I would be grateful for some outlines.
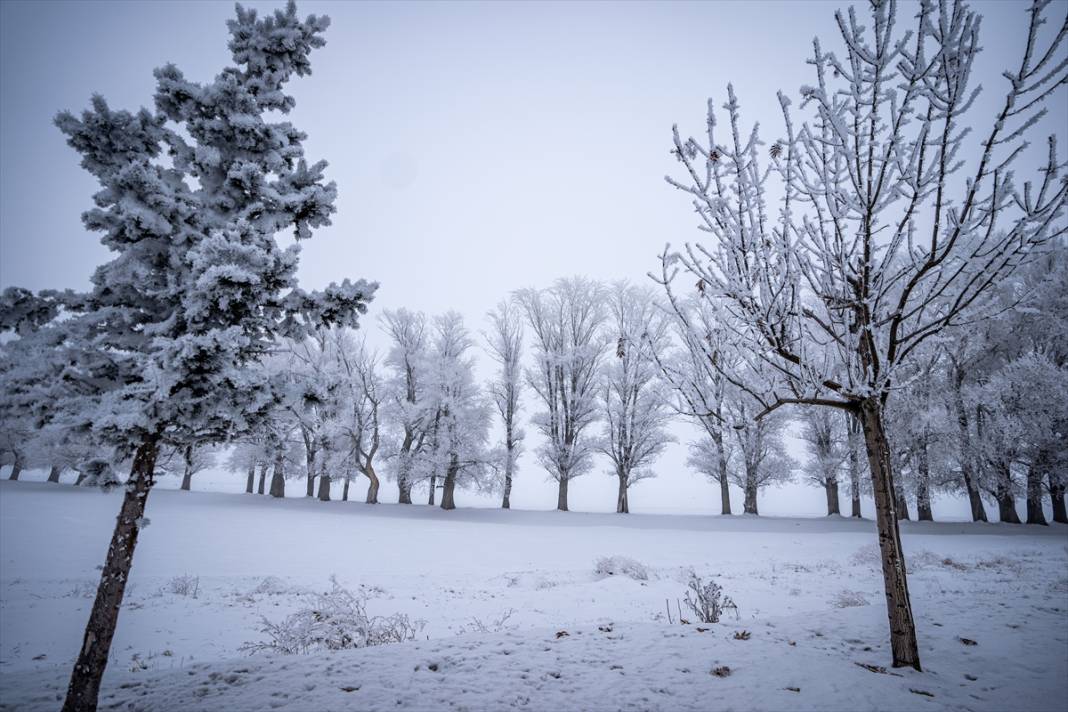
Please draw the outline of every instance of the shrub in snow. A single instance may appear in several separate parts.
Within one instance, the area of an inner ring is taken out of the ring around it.
[[[258,594],[269,595],[276,595],[289,593],[291,589],[286,583],[277,577],[273,576],[267,576],[249,593],[252,595]]]
[[[649,579],[648,569],[641,563],[629,558],[621,556],[602,557],[596,562],[595,573],[601,577],[617,575],[627,576],[635,580],[644,581]]]
[[[174,577],[163,587],[163,591],[168,593],[196,598],[199,590],[199,577],[192,576],[187,574]]]
[[[706,583],[692,570],[690,570],[687,590],[684,601],[700,622],[705,623],[718,623],[722,613],[729,609],[734,611],[736,618],[738,614],[737,606],[729,596],[724,596],[721,587],[713,581]]]
[[[836,594],[832,600],[833,604],[838,608],[855,607],[864,606],[869,604],[868,600],[862,593],[845,589],[843,589]]]
[[[250,653],[269,651],[287,654],[303,654],[315,651],[350,649],[412,640],[425,624],[421,621],[412,621],[403,613],[385,617],[368,615],[366,611],[366,598],[341,587],[335,578],[331,577],[332,591],[315,595],[312,605],[304,607],[277,623],[263,619],[261,630],[268,638],[263,641],[246,643],[240,649]]]
[[[506,625],[508,621],[515,612],[515,609],[510,608],[501,615],[495,619],[485,622],[476,617],[472,617],[470,624],[464,626],[460,628],[460,634],[473,633],[493,633],[500,632],[506,629],[515,627]]]

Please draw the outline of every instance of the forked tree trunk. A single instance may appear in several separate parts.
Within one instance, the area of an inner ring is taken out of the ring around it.
[[[265,490],[266,476],[268,469],[268,463],[262,463],[260,467],[260,472],[257,491],[258,494],[261,495],[265,494]]]
[[[59,483],[62,470],[59,466],[52,465],[50,469],[48,477],[46,482],[53,483]]]
[[[429,484],[429,488],[428,505],[434,506],[436,502],[436,497],[437,479],[436,475],[432,474],[430,478]]]
[[[63,708],[63,712],[91,712],[96,709],[99,692],[127,583],[149,492],[152,486],[158,444],[154,438],[145,438],[135,454],[130,477],[108,551],[81,648],[73,670]]]
[[[282,456],[279,452],[275,459],[274,468],[270,485],[270,496],[277,498],[284,498],[285,493],[284,465]]]
[[[566,478],[562,478],[558,480],[558,502],[557,509],[560,511],[568,511],[568,484],[569,480]]]
[[[831,479],[825,480],[825,487],[827,502],[827,512],[828,516],[835,515],[840,515],[839,498],[839,491],[837,479]]]
[[[628,496],[628,490],[626,482],[626,477],[617,473],[618,482],[617,505],[616,513],[629,513]]]
[[[859,412],[872,479],[879,542],[889,623],[893,667],[909,666],[921,671],[915,627],[907,583],[907,577],[894,497],[894,487],[889,444],[884,427],[881,402],[876,398],[870,398],[861,402]]]
[[[441,503],[441,508],[445,510],[451,510],[455,509],[454,493],[455,491],[457,471],[457,459],[453,455],[444,479]],[[434,482],[432,477],[431,485],[433,493]]]
[[[364,474],[369,478],[369,483],[365,501],[368,504],[378,504],[378,495],[380,487],[380,481],[372,465],[368,464],[364,469]]]
[[[1048,525],[1042,506],[1042,470],[1034,464],[1028,469],[1027,480],[1026,523],[1031,524]],[[1041,460],[1041,455],[1037,459]]]
[[[318,497],[319,501],[330,501],[331,481],[332,478],[324,472],[319,476]]]
[[[246,493],[250,494],[254,493],[255,481],[255,463],[249,466],[247,473],[246,488]]]

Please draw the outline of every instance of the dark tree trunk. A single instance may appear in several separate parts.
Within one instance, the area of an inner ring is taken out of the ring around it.
[[[149,492],[152,486],[158,444],[154,438],[146,438],[136,451],[129,480],[103,568],[96,596],[86,627],[82,645],[73,670],[63,708],[63,712],[91,712],[96,709],[99,692],[127,583]]]
[[[727,459],[723,456],[722,441],[722,437],[716,440],[718,456],[718,467],[721,498],[721,515],[732,515],[729,487],[728,468]]]
[[[617,473],[618,482],[617,505],[616,513],[629,513],[628,494],[628,488],[626,482],[626,476]]]
[[[1021,521],[1015,507],[1015,501],[1012,490],[1011,473],[1008,463],[997,463],[998,468],[995,495],[999,510],[999,521],[1005,523],[1021,524]]]
[[[1052,472],[1049,475],[1049,488],[1054,522],[1068,524],[1068,508],[1066,508],[1065,495],[1065,485],[1060,481],[1056,479]]]
[[[16,454],[14,460],[9,478],[9,480],[15,481],[19,480],[20,475],[23,468],[23,461],[20,455]]]
[[[859,452],[860,422],[858,417],[851,412],[845,413],[848,436],[850,486],[851,508],[851,517],[858,518],[862,517],[860,497],[860,469]]]
[[[754,476],[747,475],[746,484],[744,488],[743,512],[746,514],[758,515],[757,492],[757,487]]]
[[[260,467],[260,473],[258,482],[257,493],[261,495],[265,494],[266,475],[268,470],[268,463],[263,463]]]
[[[568,478],[562,478],[557,482],[559,483],[558,490],[558,502],[557,509],[560,511],[568,511]]]
[[[930,479],[929,464],[926,444],[922,444],[918,454],[917,469],[917,490],[916,494],[917,504],[917,520],[922,521],[933,521],[933,515],[930,496]]]
[[[896,500],[896,516],[899,521],[909,521],[910,517],[907,498],[902,488],[898,487],[895,494]]]
[[[248,469],[246,484],[246,493],[250,494],[254,493],[255,481],[255,464],[251,464]]]
[[[1030,524],[1048,525],[1044,513],[1042,503],[1042,470],[1033,465],[1028,470],[1027,479],[1026,522]]]
[[[380,481],[372,465],[368,464],[364,469],[364,474],[369,478],[369,483],[365,501],[368,504],[378,504],[378,495],[380,487]]]
[[[444,480],[441,502],[441,508],[445,510],[451,510],[455,509],[455,505],[454,496],[458,466],[457,458],[454,454],[450,460],[450,464],[446,472]],[[434,479],[432,476],[431,487],[433,493]]]
[[[284,498],[285,494],[285,489],[284,468],[283,457],[280,453],[276,455],[270,487],[270,496],[277,498]]]
[[[86,478],[88,476],[83,472],[79,472],[76,478],[75,486],[81,486]]]
[[[398,503],[403,504],[412,504],[411,495],[411,484],[404,479],[399,479],[398,484],[399,494]]]
[[[963,371],[959,369],[953,380],[954,386],[953,392],[960,442],[960,459],[961,473],[969,500],[973,521],[989,521],[977,486],[973,464],[971,442],[968,418],[964,405],[962,389],[963,377]]]
[[[342,501],[347,502],[349,497],[350,477],[346,477],[344,481],[342,495]]]
[[[46,482],[53,483],[59,483],[62,470],[59,466],[52,465],[50,469],[48,477]]]
[[[433,506],[436,504],[436,497],[437,479],[436,475],[431,475],[429,483],[429,490],[428,505]]]
[[[192,473],[186,471],[183,475],[183,477],[180,489],[184,491],[190,491],[191,487],[191,481]]]
[[[875,398],[870,398],[860,403],[860,418],[872,480],[890,632],[893,667],[909,666],[921,671],[916,633],[907,582],[907,577],[894,497],[894,486],[889,444],[884,427],[881,401]]]
[[[188,491],[191,489],[192,467],[192,457],[193,451],[192,446],[187,446],[184,452],[184,468],[183,477],[180,489],[184,491]]]
[[[840,515],[839,498],[839,491],[837,479],[829,479],[825,481],[825,490],[826,492],[828,516],[835,515]]]
[[[321,501],[330,501],[331,482],[332,478],[328,475],[323,473],[319,475],[318,498]]]
[[[303,439],[305,444],[306,466],[306,497],[311,497],[315,496],[315,476],[316,450],[314,445],[314,441],[307,430],[301,428]]]

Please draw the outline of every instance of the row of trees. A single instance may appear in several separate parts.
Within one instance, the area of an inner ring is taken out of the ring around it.
[[[366,503],[378,503],[383,475],[397,483],[397,501],[411,504],[413,487],[427,488],[429,505],[455,508],[457,487],[498,493],[506,509],[526,436],[520,419],[523,393],[540,407],[531,422],[543,438],[535,457],[558,486],[558,508],[567,510],[569,481],[592,470],[598,453],[606,458],[618,483],[616,511],[628,512],[631,486],[653,476],[656,459],[673,440],[671,422],[685,417],[701,434],[689,447],[688,465],[720,487],[722,514],[731,514],[730,484],[742,489],[744,513],[757,514],[760,490],[793,479],[799,468],[805,480],[826,490],[827,514],[840,514],[840,495],[848,496],[851,516],[860,517],[861,496],[871,493],[858,421],[850,414],[809,406],[773,412],[757,421],[754,401],[704,360],[704,350],[722,329],[710,321],[703,348],[694,346],[655,291],[621,282],[609,286],[571,277],[542,290],[521,289],[487,315],[487,329],[475,338],[455,312],[433,317],[403,309],[383,313],[380,323],[390,345],[384,359],[349,330],[319,329],[303,340],[284,340],[259,364],[275,395],[256,429],[239,437],[225,464],[246,477],[246,492],[284,496],[287,479],[303,478],[307,496],[330,501],[337,482],[346,501],[353,480],[367,480]],[[1045,524],[1042,500],[1049,496],[1055,521],[1065,522],[1064,490],[1065,452],[1060,444],[1068,416],[1067,301],[1062,297],[1066,259],[1054,252],[1023,269],[1020,283],[998,295],[1000,317],[950,333],[951,340],[924,351],[924,370],[901,388],[887,415],[887,427],[896,469],[897,518],[908,519],[913,501],[918,520],[933,520],[931,500],[936,491],[969,496],[975,520],[987,521],[983,498],[998,505],[1000,521],[1020,523],[1014,501],[1025,499],[1027,523]],[[30,417],[9,412],[0,427],[0,445],[16,480],[23,465],[47,469],[52,482],[67,468],[78,470],[78,479],[115,471],[88,439],[54,428],[33,429]],[[187,491],[195,474],[215,463],[213,447],[204,445],[163,448],[156,470],[180,476]],[[795,422],[809,457],[801,467],[788,455],[783,437]],[[494,377],[480,386],[475,360],[478,342],[493,361]],[[690,301],[689,323],[702,318],[699,299]],[[20,357],[13,341],[8,364]]]

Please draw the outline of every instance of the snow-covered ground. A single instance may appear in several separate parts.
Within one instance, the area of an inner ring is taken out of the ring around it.
[[[856,520],[560,513],[475,509],[447,512],[422,506],[379,505],[164,490],[153,492],[104,686],[101,708],[169,710],[492,709],[842,709],[1064,710],[1068,699],[1068,527],[904,522],[903,529],[925,672],[881,669],[889,663],[888,637],[873,522]],[[120,495],[61,485],[0,481],[0,709],[56,709],[90,606]],[[245,655],[242,644],[262,640],[262,618],[277,621],[306,603],[310,592],[329,590],[332,574],[347,588],[366,593],[370,614],[404,613],[427,622],[417,641],[351,651],[295,656]],[[688,568],[718,581],[739,606],[739,615],[709,626],[677,623]],[[595,574],[598,558],[622,555],[648,566],[649,580]],[[188,576],[196,592],[175,593],[180,576]]]

